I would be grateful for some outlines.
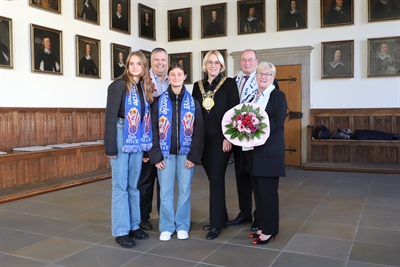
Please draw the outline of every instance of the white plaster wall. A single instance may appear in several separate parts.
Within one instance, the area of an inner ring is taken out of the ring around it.
[[[237,35],[236,5],[237,1],[198,1],[169,0],[149,1],[131,1],[131,36],[109,30],[109,1],[101,0],[100,9],[101,25],[97,26],[79,21],[74,19],[74,0],[62,0],[62,15],[57,15],[30,7],[27,0],[0,0],[0,15],[13,18],[14,26],[14,70],[0,69],[0,106],[37,107],[105,107],[107,85],[111,82],[110,53],[110,42],[132,46],[133,50],[142,49],[151,51],[155,46],[162,46],[170,53],[193,52],[193,80],[195,81],[201,77],[201,51],[213,49],[227,49],[228,54],[248,48],[263,49],[310,45],[314,47],[311,57],[311,77],[310,108],[355,108],[400,107],[400,77],[367,78],[367,38],[400,36],[400,20],[367,23],[367,0],[354,0],[354,25],[349,26],[320,28],[320,0],[308,0],[308,29],[276,32],[276,0],[266,0],[266,33],[243,35]],[[52,27],[63,31],[64,57],[64,76],[56,76],[31,73],[30,64],[30,38],[29,23]],[[321,55],[321,42],[337,41],[354,39],[354,78],[338,79],[321,79],[320,67]],[[75,71],[75,34],[101,39],[102,51],[101,61],[102,75],[100,80],[76,77]],[[226,37],[201,39],[200,6],[226,2],[228,11],[228,28]],[[176,42],[168,42],[167,29],[167,10],[192,7],[192,40]],[[137,15],[137,6],[139,2],[156,9],[157,41],[150,41],[138,38]],[[227,63],[229,76],[237,75],[233,71],[233,60],[230,56]],[[192,90],[190,84],[187,89]]]

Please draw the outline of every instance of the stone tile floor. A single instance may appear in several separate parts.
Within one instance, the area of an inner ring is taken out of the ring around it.
[[[154,228],[149,234],[149,239],[137,242],[136,247],[129,249],[121,248],[110,234],[110,198],[111,180],[105,180],[32,197],[0,205],[0,266],[55,266],[87,267],[92,266],[138,266],[142,267],[159,266],[194,266],[198,267],[215,266],[247,266],[298,267],[302,266],[353,267],[400,266],[400,176],[387,174],[309,171],[296,167],[287,167],[287,177],[280,179],[280,232],[275,242],[262,246],[251,245],[249,225],[241,225],[224,229],[219,238],[209,241],[205,239],[206,232],[201,228],[208,223],[208,181],[201,166],[196,166],[192,187],[192,209],[190,238],[184,241],[178,240],[175,235],[169,242],[158,241],[158,216],[155,207],[150,220]],[[229,165],[226,177],[226,198],[230,219],[235,218],[238,212],[238,205],[233,165]]]

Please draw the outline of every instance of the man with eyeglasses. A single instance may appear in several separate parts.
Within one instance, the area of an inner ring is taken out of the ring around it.
[[[137,187],[140,192],[140,199],[141,221],[139,225],[142,230],[151,230],[152,226],[149,221],[152,208],[153,193],[157,175],[157,170],[154,164],[151,164],[147,153],[144,153],[142,167]],[[150,63],[151,67],[150,72],[150,78],[153,84],[153,97],[157,98],[168,89],[169,81],[167,76],[168,60],[168,56],[167,51],[163,48],[157,47],[151,52]],[[157,211],[159,211],[160,205],[160,189],[157,181]]]
[[[242,154],[242,147],[237,146],[233,146],[233,151],[235,163],[235,171],[239,205],[240,212],[235,219],[227,222],[228,226],[238,225],[246,223],[250,223],[253,221],[251,228],[252,231],[256,231],[258,228],[256,220],[252,221],[252,186],[249,172],[243,164],[241,164]],[[258,89],[256,78],[256,70],[258,63],[258,58],[256,52],[251,49],[247,49],[242,52],[240,60],[241,62],[241,70],[235,78],[236,83],[239,91],[240,103],[248,103],[253,101],[257,93]],[[276,78],[274,81],[275,88],[279,89],[279,88]],[[255,217],[255,211],[254,212],[254,219]]]

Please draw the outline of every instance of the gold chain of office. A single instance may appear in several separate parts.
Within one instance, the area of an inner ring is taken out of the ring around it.
[[[207,92],[205,92],[202,80],[199,80],[198,82],[199,88],[201,92],[203,100],[202,102],[202,106],[209,112],[214,106],[215,103],[213,98],[215,94],[224,82],[226,79],[226,77],[223,77],[218,84],[214,90],[210,90]]]

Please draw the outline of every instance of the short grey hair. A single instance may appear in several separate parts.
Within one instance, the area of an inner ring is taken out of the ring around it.
[[[166,50],[165,49],[160,47],[157,47],[152,50],[150,59],[152,60],[153,58],[153,54],[159,52],[164,52],[168,58],[168,54]]]
[[[264,61],[263,61],[259,63],[256,69],[256,73],[262,72],[263,70],[268,69],[269,69],[275,78],[276,74],[276,68],[272,63]]]

